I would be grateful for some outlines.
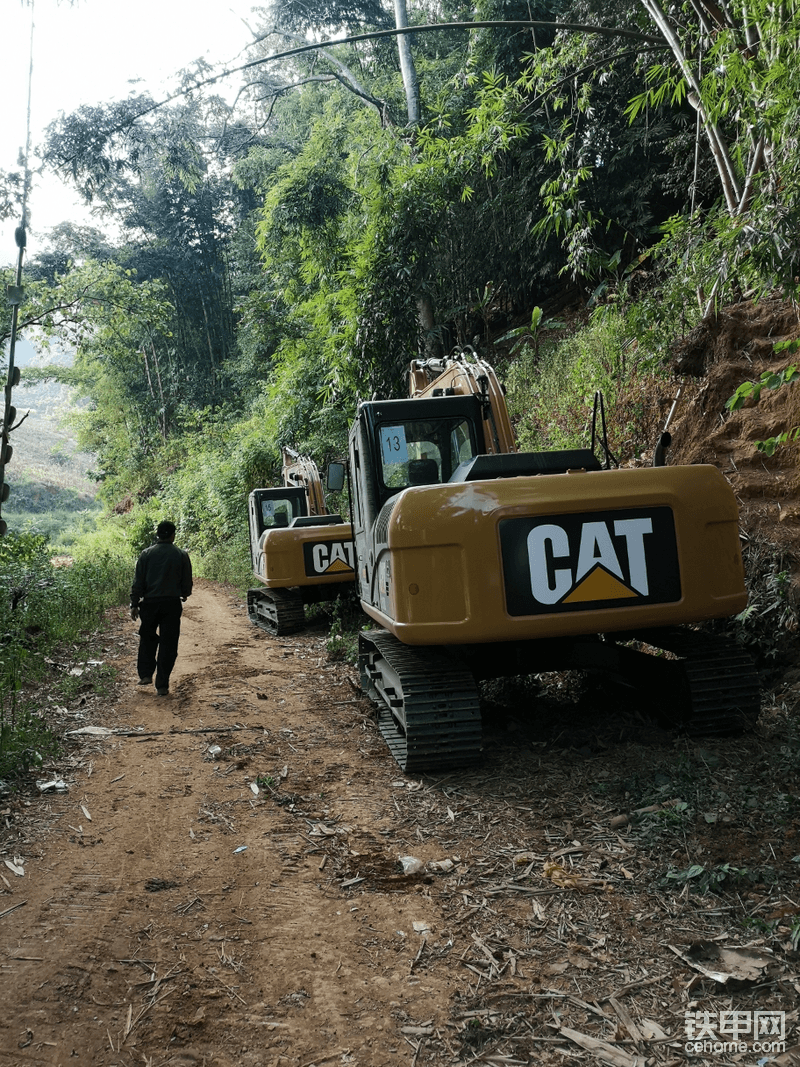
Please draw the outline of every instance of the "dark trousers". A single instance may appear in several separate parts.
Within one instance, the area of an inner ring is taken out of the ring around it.
[[[170,675],[177,657],[182,609],[182,602],[178,597],[149,598],[139,604],[140,626],[139,630],[138,673],[140,677],[150,677],[156,672],[155,688],[168,688]]]

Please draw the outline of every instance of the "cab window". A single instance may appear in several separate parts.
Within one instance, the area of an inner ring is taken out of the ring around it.
[[[265,499],[261,501],[262,523],[264,529],[269,529],[281,527],[288,527],[296,515],[294,508],[294,502],[291,498]]]
[[[472,425],[468,419],[441,418],[443,419],[409,421],[397,424],[385,424],[379,427],[379,442],[382,478],[385,487],[395,489],[446,482],[459,464],[474,457],[477,453]]]

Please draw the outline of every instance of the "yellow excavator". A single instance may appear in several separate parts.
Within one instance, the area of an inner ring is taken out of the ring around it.
[[[357,590],[363,609],[378,626],[360,635],[359,668],[362,686],[377,705],[379,728],[404,771],[440,770],[477,762],[482,748],[478,682],[483,679],[573,668],[604,671],[655,694],[672,693],[674,718],[690,733],[723,734],[751,726],[759,714],[758,678],[748,657],[734,643],[686,628],[686,624],[735,615],[747,605],[735,496],[722,473],[710,465],[618,469],[608,445],[601,396],[595,398],[591,447],[530,453],[516,452],[502,388],[475,355],[463,353],[440,366],[413,363],[410,399],[360,402],[350,434],[348,459]]]
[[[340,515],[327,513],[319,471],[313,460],[285,446],[282,450],[282,488],[258,488],[250,493],[248,508],[252,572],[261,585],[248,591],[247,599],[249,620],[276,636],[300,631],[305,625],[304,605],[333,599],[351,587],[354,579],[354,553],[351,527]]]

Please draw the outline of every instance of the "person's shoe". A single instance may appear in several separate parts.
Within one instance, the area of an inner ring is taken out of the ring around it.
[[[151,674],[151,676],[140,676],[137,685],[148,685],[152,683],[153,679]]]
[[[158,696],[165,696],[169,695],[169,688],[157,688],[156,692]]]

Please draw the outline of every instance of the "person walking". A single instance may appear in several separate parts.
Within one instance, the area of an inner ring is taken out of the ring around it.
[[[165,520],[159,523],[156,531],[157,541],[141,553],[136,565],[130,600],[130,612],[132,620],[140,619],[138,662],[139,685],[151,685],[154,673],[157,696],[167,696],[169,692],[169,679],[177,656],[183,602],[191,595],[193,583],[191,561],[188,553],[174,545],[176,528],[174,523]]]

